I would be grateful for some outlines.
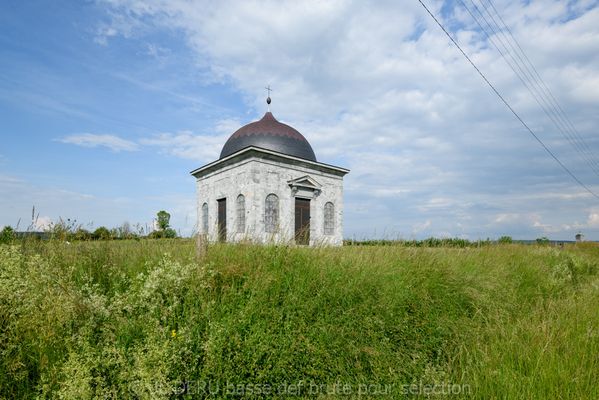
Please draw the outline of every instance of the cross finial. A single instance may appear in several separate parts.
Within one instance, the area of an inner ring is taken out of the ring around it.
[[[270,93],[272,90],[270,87],[270,85],[264,88],[267,90],[268,94],[268,96],[266,100],[268,106],[268,110],[270,113],[270,106],[271,102]]]

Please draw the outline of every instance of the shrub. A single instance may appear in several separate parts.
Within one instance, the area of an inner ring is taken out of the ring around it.
[[[512,237],[510,236],[502,236],[498,239],[498,243],[503,244],[509,244],[513,243]]]
[[[112,238],[110,232],[106,227],[102,226],[93,231],[92,238],[98,240],[107,240]]]
[[[547,237],[544,236],[536,239],[536,243],[540,245],[547,245],[551,242],[550,241]]]
[[[79,240],[84,241],[93,239],[92,238],[92,233],[85,229],[80,227],[76,230],[72,236],[73,241],[74,240]]]
[[[164,230],[164,237],[167,238],[176,238],[177,236],[177,234],[175,230],[171,228],[168,228]]]
[[[0,243],[10,243],[15,237],[15,233],[12,227],[10,226],[5,226],[0,233]]]
[[[148,238],[153,239],[160,239],[164,237],[164,231],[160,230],[154,230],[148,234]]]

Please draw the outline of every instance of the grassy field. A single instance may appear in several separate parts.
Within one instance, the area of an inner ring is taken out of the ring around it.
[[[467,248],[380,246],[348,246],[341,248],[303,248],[220,245],[211,246],[203,259],[197,259],[192,240],[142,240],[68,243],[32,241],[0,246],[0,398],[185,398],[296,397],[368,398],[599,399],[599,247],[591,244],[556,248],[547,246],[497,245]]]

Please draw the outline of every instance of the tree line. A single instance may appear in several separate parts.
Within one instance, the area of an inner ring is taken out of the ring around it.
[[[60,218],[57,223],[52,223],[41,232],[35,231],[30,228],[23,232],[19,232],[11,226],[5,226],[0,232],[0,243],[7,243],[14,240],[27,237],[55,239],[66,241],[116,240],[125,240],[147,238],[155,239],[170,238],[178,238],[177,232],[170,225],[170,214],[163,210],[157,212],[156,223],[156,229],[149,229],[138,224],[133,226],[127,222],[118,227],[112,228],[101,226],[93,230],[85,229],[83,225],[74,220]]]

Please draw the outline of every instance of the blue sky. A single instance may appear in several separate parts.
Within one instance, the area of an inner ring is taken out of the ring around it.
[[[157,211],[164,209],[172,214],[172,225],[183,234],[192,233],[196,221],[195,184],[188,171],[216,159],[224,142],[238,127],[260,117],[265,111],[265,85],[273,86],[273,112],[277,118],[297,128],[309,139],[319,160],[352,169],[345,182],[345,237],[420,238],[430,236],[458,236],[472,239],[510,235],[516,238],[572,239],[579,230],[589,239],[599,240],[599,201],[578,185],[553,161],[496,98],[417,2],[212,2],[111,0],[78,2],[8,1],[0,3],[0,225],[28,227],[34,205],[40,228],[59,218],[74,218],[86,227],[150,224]],[[526,2],[493,2],[590,150],[590,164],[560,134],[459,2],[428,2],[480,68],[549,147],[590,188],[599,194],[598,175],[590,169],[599,150],[599,11],[596,2],[530,1]]]

